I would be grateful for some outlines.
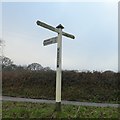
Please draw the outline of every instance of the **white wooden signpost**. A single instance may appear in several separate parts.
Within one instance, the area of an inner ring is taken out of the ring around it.
[[[57,35],[59,36],[51,38],[46,40],[44,40],[43,44],[44,46],[52,44],[57,43],[57,59],[56,74],[56,111],[61,111],[61,78],[62,62],[61,60],[62,56],[62,35],[70,38],[74,39],[76,38],[72,35],[62,31],[63,27],[64,28],[61,24],[56,27],[56,28],[49,25],[43,22],[39,21],[36,22],[37,24],[38,25],[45,28],[55,32],[59,34]]]

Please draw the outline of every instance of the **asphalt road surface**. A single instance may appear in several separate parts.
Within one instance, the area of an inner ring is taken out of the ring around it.
[[[0,98],[0,100],[4,101],[8,101],[21,102],[25,102],[40,103],[50,103],[55,104],[55,100],[49,100],[41,99],[37,99],[23,98],[14,97],[2,96],[2,98]],[[73,105],[84,106],[88,106],[103,107],[117,107],[115,108],[120,107],[120,104],[116,104],[106,103],[98,103],[84,102],[69,101],[64,101],[64,100],[60,103],[65,104]]]

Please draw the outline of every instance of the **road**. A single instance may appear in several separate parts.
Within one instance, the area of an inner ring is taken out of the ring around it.
[[[14,97],[2,96],[2,100],[1,98],[0,100],[5,101],[10,101],[21,102],[25,102],[40,103],[50,103],[55,104],[55,100],[49,100],[41,99],[37,99],[23,98]],[[84,106],[88,106],[103,107],[117,107],[115,108],[120,107],[120,104],[116,104],[104,103],[98,103],[84,102],[69,101],[64,101],[64,100],[60,103],[65,104],[73,105]]]

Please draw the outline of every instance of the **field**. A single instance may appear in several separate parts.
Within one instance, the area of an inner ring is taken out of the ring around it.
[[[62,105],[62,111],[59,113],[54,112],[55,106],[54,104],[47,104],[31,103],[13,102],[3,102],[3,108],[2,117],[5,118],[27,118],[25,119],[32,118],[68,118],[66,119],[73,118],[113,118],[111,119],[115,118],[117,119],[119,117],[118,108],[111,108],[107,107],[103,108],[99,107],[88,107],[80,106],[66,105]]]

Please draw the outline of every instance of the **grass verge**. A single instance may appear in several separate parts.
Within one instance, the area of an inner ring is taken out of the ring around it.
[[[2,114],[2,118],[117,118],[115,119],[119,118],[119,115],[118,108],[104,107],[105,108],[99,107],[78,106],[70,105],[62,105],[62,111],[58,113],[54,111],[55,107],[55,105],[53,104],[36,103],[32,103],[14,102],[9,102],[3,101]]]

